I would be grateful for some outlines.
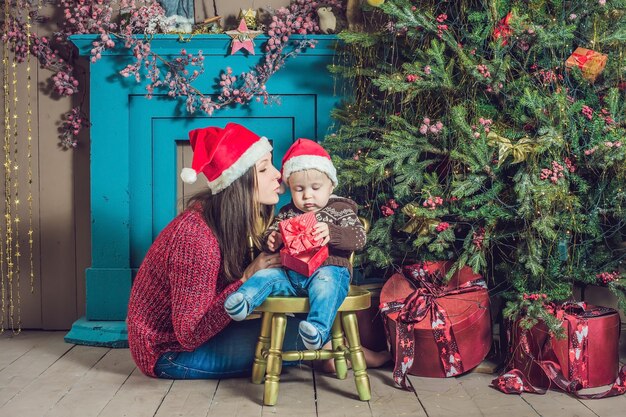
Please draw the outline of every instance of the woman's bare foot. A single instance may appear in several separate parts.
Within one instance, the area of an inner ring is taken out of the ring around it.
[[[365,357],[366,364],[368,368],[376,368],[381,366],[385,364],[391,360],[391,355],[389,351],[384,351],[376,352],[372,350],[362,346]],[[335,369],[334,360],[330,359],[331,360],[325,360],[320,362],[320,368],[322,372],[329,373],[335,373]],[[323,346],[323,349],[330,349],[330,343]],[[348,359],[348,367],[351,368],[350,362]]]

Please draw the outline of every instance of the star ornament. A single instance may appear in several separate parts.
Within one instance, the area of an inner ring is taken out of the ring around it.
[[[245,19],[242,18],[238,27],[236,30],[225,31],[232,38],[231,51],[231,55],[235,54],[235,53],[241,49],[247,50],[250,54],[255,55],[254,48],[254,44],[253,39],[262,33],[262,31],[253,31],[248,29]]]

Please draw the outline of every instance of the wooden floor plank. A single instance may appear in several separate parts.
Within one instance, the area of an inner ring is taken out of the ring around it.
[[[45,344],[47,340],[58,336],[60,332],[47,332],[23,331],[17,335],[13,335],[10,331],[5,331],[5,333],[0,336],[0,371],[23,355],[25,354],[35,346]]]
[[[394,384],[392,377],[393,367],[383,367],[385,368],[372,369],[368,370],[372,392],[372,398],[370,402],[373,417],[394,417],[399,416],[426,417],[426,414],[415,394],[411,392],[403,390]]]
[[[0,371],[0,410],[12,398],[25,387],[38,377],[56,361],[75,345],[64,343],[62,334],[58,333],[42,338],[37,344]]]
[[[105,356],[81,378],[77,380],[68,393],[47,412],[45,417],[96,417],[100,412],[114,396],[129,376],[135,367],[128,349],[109,349]]]
[[[264,406],[262,412],[263,417],[316,417],[315,393],[312,369],[305,364],[300,366],[295,366],[283,367],[277,404],[274,406]]]
[[[152,417],[160,406],[173,383],[172,380],[153,378],[143,375],[136,367],[132,372],[130,376],[119,389],[114,397],[107,403],[98,416],[99,417],[118,417],[122,416],[143,417]]]
[[[458,378],[462,386],[480,410],[483,416],[488,417],[500,417],[504,416],[527,417],[537,417],[539,414],[525,401],[518,395],[508,395],[498,391],[490,387],[491,381],[497,376],[488,374],[474,373],[469,373]]]
[[[0,416],[4,417],[27,416],[42,416],[56,404],[84,374],[100,360],[108,349],[88,346],[75,346],[55,362],[39,376],[21,390],[0,408]]]
[[[209,412],[218,384],[219,380],[176,380],[167,394],[154,417],[205,417]]]
[[[604,417],[612,417],[618,415],[618,413],[622,413],[620,415],[626,414],[626,397],[623,395],[619,396],[594,400],[580,400],[581,402],[599,416]]]
[[[533,394],[522,394],[522,398],[530,404],[540,415],[548,417],[597,417],[597,415],[576,399],[560,391],[550,390],[547,394],[543,395]],[[615,413],[609,417],[616,417]]]
[[[252,384],[248,378],[231,378],[220,380],[207,417],[257,417],[262,415],[263,405],[262,407],[263,385]]]
[[[316,371],[315,375],[317,402],[317,409],[319,417],[351,417],[356,416],[363,417],[372,416],[372,412],[370,407],[369,402],[360,401],[356,389],[353,373],[350,369],[347,379],[343,380],[338,380],[334,374],[325,374]]]
[[[410,375],[409,379],[415,390],[418,398],[429,417],[456,417],[461,416],[465,417],[482,416],[481,411],[461,384],[458,378],[430,378],[418,377]]]

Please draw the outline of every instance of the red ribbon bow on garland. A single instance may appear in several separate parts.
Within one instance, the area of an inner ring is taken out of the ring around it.
[[[308,213],[285,220],[279,223],[284,244],[290,254],[295,256],[320,246],[321,241],[316,239],[313,235],[313,229],[317,221],[316,217],[314,213]]]
[[[512,35],[513,31],[511,28],[509,23],[512,17],[512,13],[510,11],[498,24],[495,28],[493,32],[493,36],[494,40],[502,38],[502,43],[501,41],[502,46],[506,46],[508,42],[508,38]]]
[[[527,336],[528,330],[522,332],[519,344],[524,354],[540,367],[545,374],[559,389],[584,399],[596,399],[619,395],[626,393],[626,366],[621,368],[617,378],[611,387],[606,391],[594,394],[582,394],[578,391],[587,386],[588,380],[588,322],[587,318],[600,316],[615,311],[604,307],[595,307],[591,309],[587,309],[586,303],[568,303],[559,306],[547,305],[546,309],[560,319],[568,321],[569,325],[568,344],[569,363],[568,378],[565,377],[560,365],[556,359],[550,342],[545,344],[541,356],[543,358],[554,358],[554,360],[543,359],[539,360],[534,358],[531,352]],[[548,390],[533,386],[524,372],[518,369],[512,369],[492,381],[492,385],[500,391],[508,394],[513,393],[520,394],[524,392],[545,394]]]
[[[407,383],[406,376],[413,363],[415,352],[414,326],[426,318],[430,312],[433,336],[438,348],[441,365],[447,377],[455,376],[464,372],[464,368],[461,357],[447,312],[436,300],[440,297],[474,291],[478,288],[487,288],[483,279],[467,282],[452,290],[446,290],[434,283],[436,281],[425,279],[427,275],[424,269],[417,268],[413,270],[412,277],[420,287],[406,297],[403,301],[397,300],[381,304],[380,309],[382,314],[396,322],[396,338],[395,342],[396,350],[395,366],[393,372],[394,381],[404,389],[410,391],[415,391]]]

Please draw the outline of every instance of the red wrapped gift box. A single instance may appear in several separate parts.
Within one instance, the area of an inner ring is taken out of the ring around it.
[[[404,378],[406,373],[428,377],[446,377],[460,375],[478,365],[488,354],[492,341],[488,291],[480,275],[473,274],[470,268],[464,268],[455,274],[450,282],[443,284],[442,278],[450,266],[450,262],[428,262],[404,268],[404,275],[396,274],[387,281],[381,292],[381,308],[392,354],[396,359],[396,366],[394,370],[394,380],[406,388]]]
[[[320,267],[327,258],[328,258],[329,254],[327,246],[323,246],[323,247],[316,249],[297,255],[291,255],[285,247],[280,252],[281,262],[283,266],[308,277],[314,273],[316,269]]]
[[[577,304],[568,303],[554,309],[554,314],[562,320],[566,338],[558,339],[550,335],[546,326],[542,321],[526,332],[515,321],[513,325],[511,345],[512,367],[521,371],[533,386],[543,388],[549,387],[551,382],[538,362],[545,360],[554,361],[559,367],[564,377],[569,381],[578,380],[583,388],[592,388],[612,384],[618,375],[619,355],[620,316],[614,309],[581,303]]]
[[[318,223],[314,212],[310,212],[281,221],[278,225],[283,240],[284,248],[290,255],[297,255],[321,247],[321,242],[314,238],[313,233],[313,227]]]
[[[329,255],[327,246],[321,246],[321,240],[317,240],[312,236],[313,228],[317,222],[315,213],[309,212],[280,222],[279,227],[283,241],[284,247],[280,252],[281,260],[283,266],[308,277],[312,275],[314,271],[322,265]]]

